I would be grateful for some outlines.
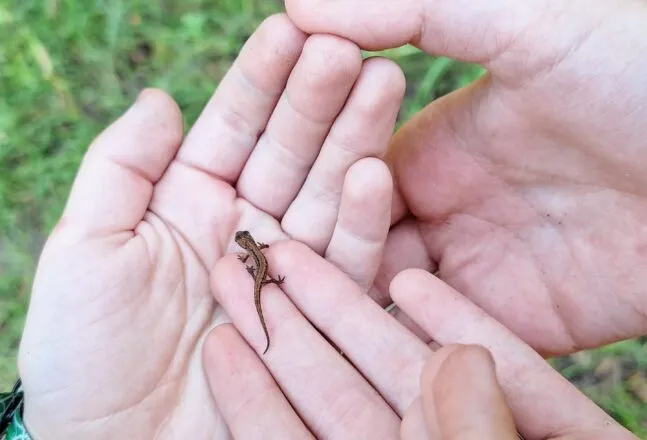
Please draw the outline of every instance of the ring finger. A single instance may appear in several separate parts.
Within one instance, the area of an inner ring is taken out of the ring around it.
[[[291,237],[308,245],[321,255],[330,242],[337,221],[345,175],[353,164],[364,158],[371,157],[381,158],[385,153],[393,132],[398,112],[404,92],[405,82],[402,72],[396,64],[384,58],[372,58],[364,62],[362,70],[345,106],[333,124],[322,146],[321,151],[294,201],[290,205],[282,220],[282,227]]]

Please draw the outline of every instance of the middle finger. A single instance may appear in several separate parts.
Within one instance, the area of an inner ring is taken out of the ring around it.
[[[333,122],[342,108],[360,72],[362,64],[360,49],[354,44],[334,36],[314,35],[307,40],[300,58],[291,74],[286,87],[262,135],[247,162],[237,184],[238,194],[260,209],[278,218],[282,216],[301,186],[312,164],[316,158],[323,142]]]

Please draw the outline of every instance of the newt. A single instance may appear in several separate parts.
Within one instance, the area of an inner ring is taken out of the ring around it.
[[[235,242],[241,247],[247,251],[247,255],[239,256],[239,260],[246,264],[247,259],[251,256],[255,263],[256,269],[252,266],[246,266],[247,271],[254,278],[254,301],[259,318],[266,337],[267,343],[264,353],[266,353],[270,345],[270,340],[269,335],[263,315],[261,304],[261,290],[264,285],[272,283],[280,286],[284,281],[285,277],[279,276],[277,280],[268,275],[268,262],[262,250],[268,248],[269,245],[255,241],[249,231],[237,231],[235,234]]]

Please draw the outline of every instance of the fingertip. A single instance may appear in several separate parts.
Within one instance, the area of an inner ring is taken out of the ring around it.
[[[490,352],[485,348],[479,345],[473,344],[449,344],[444,346],[434,354],[439,360],[433,364],[430,363],[424,367],[422,375],[425,386],[433,385],[435,389],[439,387],[447,387],[451,381],[449,377],[445,379],[436,381],[435,378],[441,373],[455,377],[468,377],[483,376],[484,373],[494,372],[494,360]],[[438,392],[441,394],[452,390],[443,388]]]
[[[466,369],[467,370],[471,369],[473,374],[475,372],[480,372],[484,370],[494,372],[495,366],[495,361],[490,351],[486,348],[480,345],[474,344],[457,345],[457,349],[453,351],[447,359],[448,365]],[[469,371],[464,372],[469,373]]]
[[[184,123],[182,113],[178,105],[170,95],[161,89],[147,88],[141,91],[131,107],[94,139],[88,150],[91,158],[97,156],[108,158],[125,167],[135,171],[154,184],[159,180],[181,143],[184,135]]]
[[[386,165],[382,160],[376,158],[368,157],[358,161],[351,166],[347,172],[345,177],[343,193],[344,201],[350,206],[363,206],[368,199],[373,207],[378,208],[373,214],[380,215],[389,216],[390,212],[393,186],[393,180],[390,171]]]
[[[342,112],[329,134],[329,140],[341,147],[348,144],[348,149],[352,150],[356,157],[377,157],[381,159],[385,158],[401,106],[405,90],[405,80],[401,68],[394,62],[382,57],[371,57],[362,63],[360,71]]]
[[[321,12],[320,8],[317,8],[317,1],[309,0],[285,0],[284,5],[287,15],[295,24],[297,26],[305,32],[311,34],[316,33],[316,21],[312,19],[316,18],[317,13]]]
[[[275,14],[266,18],[246,42],[240,52],[234,65],[242,73],[243,83],[226,81],[229,75],[225,77],[217,89],[213,99],[223,99],[218,105],[223,109],[234,106],[228,100],[239,100],[243,103],[252,102],[250,108],[239,107],[238,113],[244,111],[254,113],[255,107],[261,103],[260,99],[263,95],[272,102],[271,109],[283,91],[290,74],[302,53],[307,36],[293,24],[285,14]],[[239,127],[237,121],[233,119],[237,131],[243,131],[250,128],[245,125]],[[254,118],[250,118],[254,123],[253,133],[262,128]],[[208,106],[204,109],[211,120],[212,108]],[[263,113],[263,127],[269,115]],[[211,125],[205,129],[205,137],[208,130],[213,129]]]
[[[102,131],[91,143],[76,176],[64,214],[70,227],[66,228],[69,240],[78,240],[93,236],[103,236],[135,229],[142,220],[150,204],[155,184],[159,182],[177,153],[183,137],[183,119],[179,107],[167,93],[158,89],[144,89],[134,104],[115,121]]]
[[[416,268],[411,268],[409,269],[405,269],[394,276],[389,286],[389,290],[392,298],[396,303],[402,298],[410,293],[422,288],[430,288],[434,278],[432,274],[427,270]]]
[[[277,13],[270,15],[262,21],[258,28],[262,36],[270,38],[275,38],[279,41],[288,41],[293,40],[295,36],[306,38],[307,36],[304,32],[295,26],[286,13]]]
[[[369,184],[378,183],[376,184],[386,183],[389,190],[392,186],[392,178],[390,170],[383,160],[372,157],[366,157],[359,160],[352,165],[347,173],[347,178],[350,176],[356,179],[361,179],[361,182]]]
[[[263,46],[267,48],[271,48],[277,51],[277,53],[282,54],[279,58],[282,59],[286,58],[293,59],[296,54],[300,53],[307,38],[307,35],[295,25],[285,13],[278,13],[269,16],[260,24],[253,37],[263,42]],[[276,58],[276,53],[269,55]]]
[[[135,102],[138,104],[145,103],[166,112],[170,118],[181,119],[182,117],[181,109],[175,100],[165,91],[163,89],[150,87],[151,88],[145,88],[140,91]]]
[[[338,218],[338,229],[334,232],[339,233],[343,230],[347,240],[351,237],[360,241],[355,246],[368,245],[371,250],[370,254],[377,258],[381,258],[381,250],[388,234],[393,185],[390,172],[382,160],[376,158],[368,157],[358,161],[351,166],[345,176],[341,201]],[[380,251],[380,255],[373,253],[376,243]],[[333,240],[337,238],[334,233]]]
[[[468,382],[474,384],[472,390],[476,393],[480,393],[483,397],[491,400],[492,396],[495,396],[501,405],[505,404],[503,393],[497,377],[495,360],[491,352],[486,348],[477,344],[453,344],[454,349],[447,355],[442,367],[442,373],[447,377],[437,382],[435,391],[442,396],[453,392],[449,384],[463,378],[468,378]]]
[[[404,72],[397,63],[387,58],[380,56],[373,56],[364,61],[363,68],[367,74],[375,76],[378,87],[374,88],[373,93],[374,99],[368,103],[381,104],[387,102],[400,102],[404,96],[406,89],[406,78]]]
[[[360,49],[355,43],[340,37],[333,35],[316,34],[309,37],[305,43],[303,50],[303,57],[307,58],[307,62],[303,64],[310,72],[306,75],[311,75],[315,78],[320,77],[325,71],[326,77],[339,81],[353,83],[360,73],[363,63]]]
[[[380,266],[385,242],[389,231],[392,193],[392,179],[387,166],[379,159],[372,157],[366,157],[352,164],[345,174],[336,225],[325,253],[326,259],[337,266],[367,292],[374,283],[376,274]]]
[[[145,88],[139,94],[134,105],[139,109],[146,108],[148,117],[145,122],[158,123],[156,129],[161,130],[160,137],[166,139],[170,143],[178,146],[184,136],[184,122],[181,110],[177,103],[168,93],[161,89],[155,88]]]

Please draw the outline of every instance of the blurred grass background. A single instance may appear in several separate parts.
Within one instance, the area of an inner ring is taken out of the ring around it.
[[[38,254],[44,240],[60,213],[81,157],[91,140],[129,106],[143,87],[161,87],[172,95],[183,110],[187,127],[194,121],[243,43],[264,17],[281,9],[281,2],[270,0],[160,0],[153,2],[138,0],[44,0],[36,2],[5,0],[0,5],[0,388],[7,389],[16,378],[15,358]],[[647,337],[554,360],[553,365],[615,418],[641,437],[647,438]],[[407,96],[399,120],[405,121],[431,100],[469,83],[482,73],[480,68],[442,58],[430,59],[409,46],[381,53],[397,62],[404,69],[408,83]]]

